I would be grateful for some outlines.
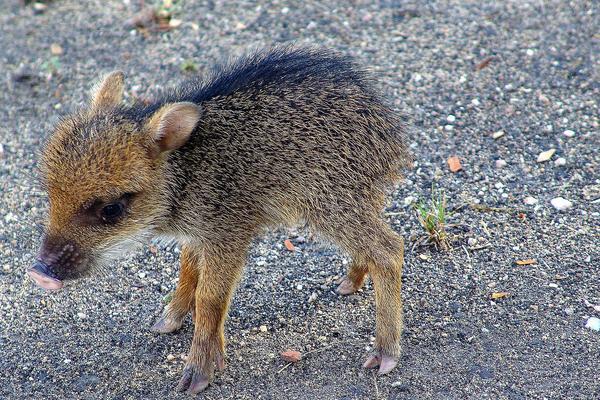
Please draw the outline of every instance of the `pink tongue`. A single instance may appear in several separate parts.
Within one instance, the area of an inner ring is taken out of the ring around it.
[[[63,284],[60,280],[50,277],[39,272],[33,269],[29,269],[27,272],[29,276],[38,286],[47,290],[57,290],[62,288]]]

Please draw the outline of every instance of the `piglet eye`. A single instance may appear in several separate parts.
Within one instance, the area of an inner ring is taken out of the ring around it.
[[[116,203],[111,203],[104,206],[101,210],[101,217],[103,222],[110,223],[114,222],[122,216],[124,211],[124,205],[119,202],[114,202]]]

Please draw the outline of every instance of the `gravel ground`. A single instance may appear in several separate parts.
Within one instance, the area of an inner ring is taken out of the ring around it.
[[[374,336],[374,305],[372,285],[345,299],[334,294],[334,280],[344,272],[348,259],[302,230],[278,230],[255,241],[227,323],[228,367],[204,394],[205,398],[391,399],[600,399],[600,333],[584,327],[589,317],[600,317],[600,296],[598,239],[600,222],[599,136],[600,62],[600,5],[594,1],[377,1],[334,2],[308,0],[296,3],[253,1],[179,1],[170,11],[182,23],[170,32],[126,28],[123,22],[139,11],[138,1],[54,1],[36,12],[34,5],[2,0],[0,4],[0,119],[0,227],[0,398],[100,398],[122,399],[187,398],[173,392],[194,329],[190,319],[178,334],[158,336],[148,330],[177,279],[178,248],[153,247],[115,264],[108,275],[76,282],[59,293],[46,294],[26,280],[24,272],[34,256],[47,203],[36,178],[37,151],[58,116],[82,104],[93,81],[102,73],[118,68],[127,72],[128,96],[146,98],[190,75],[182,66],[204,73],[215,62],[275,43],[294,41],[327,46],[352,55],[374,70],[387,94],[412,122],[410,141],[419,162],[391,197],[385,217],[406,239],[404,351],[398,368],[382,378],[360,368]],[[429,196],[432,184],[445,190],[451,214],[452,251],[444,252],[420,244],[423,232],[410,205],[412,199]],[[288,367],[278,354],[288,347],[307,354],[304,360]],[[556,211],[550,200],[559,197],[570,200],[572,208]],[[457,155],[464,169],[450,173],[447,158]],[[554,148],[556,152],[549,161],[537,163],[538,153]],[[298,250],[290,253],[282,244],[289,237]],[[532,258],[538,263],[520,266],[514,261]],[[506,298],[491,300],[493,292],[509,292]]]

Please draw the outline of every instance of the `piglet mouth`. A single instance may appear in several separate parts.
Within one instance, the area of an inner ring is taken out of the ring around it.
[[[27,271],[28,276],[40,287],[47,290],[60,290],[63,286],[63,282],[54,274],[49,266],[43,262],[38,260]]]

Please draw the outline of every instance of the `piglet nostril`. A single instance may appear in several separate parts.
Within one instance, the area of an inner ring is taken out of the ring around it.
[[[60,289],[63,285],[62,283],[51,270],[48,265],[39,260],[34,263],[34,265],[27,270],[27,273],[32,280],[39,286],[45,289],[51,290],[55,290]]]
[[[42,274],[45,275],[55,278],[54,274],[51,271],[48,265],[45,263],[39,260],[37,260],[30,269]]]

